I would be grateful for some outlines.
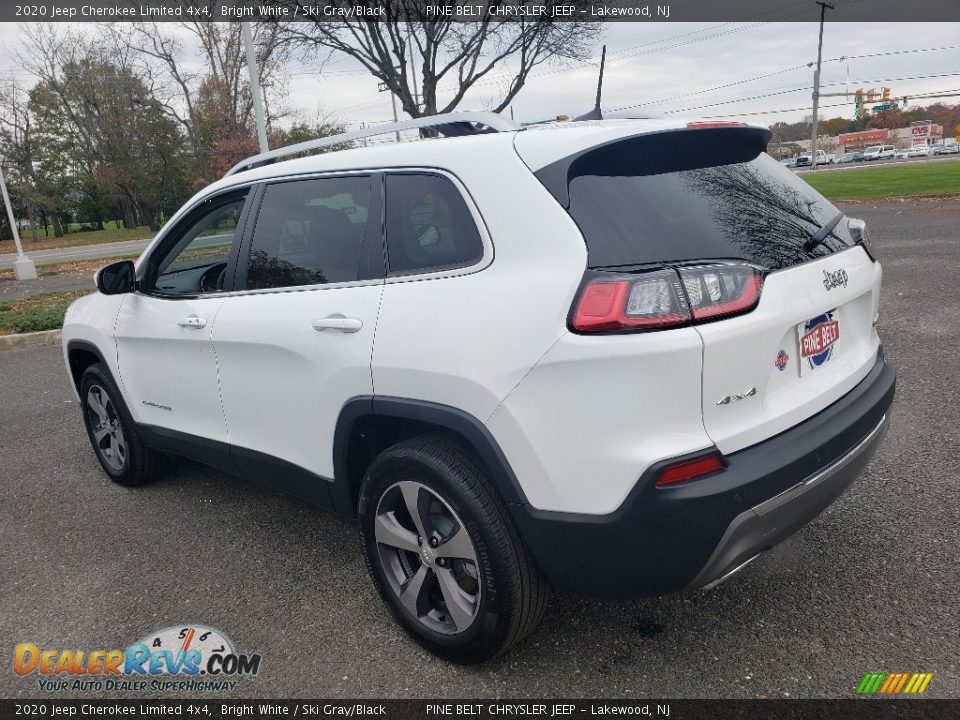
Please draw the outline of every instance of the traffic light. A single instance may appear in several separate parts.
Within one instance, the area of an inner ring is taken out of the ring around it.
[[[864,115],[864,96],[862,87],[855,90],[855,118],[860,120]]]
[[[890,88],[888,87],[882,87],[882,100],[885,102],[889,101],[890,97]]]

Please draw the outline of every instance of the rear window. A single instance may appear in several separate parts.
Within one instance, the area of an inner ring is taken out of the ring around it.
[[[843,221],[813,252],[803,248],[810,236],[839,213],[836,207],[764,151],[767,133],[750,129],[706,129],[653,134],[623,140],[594,149],[542,169],[537,175],[571,214],[586,238],[591,269],[721,259],[740,259],[771,270],[782,269],[842,250],[853,244]]]

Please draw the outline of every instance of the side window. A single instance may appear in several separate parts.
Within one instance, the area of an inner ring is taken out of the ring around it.
[[[459,191],[450,180],[439,175],[421,174],[387,174],[386,179],[386,237],[390,272],[402,274],[470,265],[483,256],[483,244],[474,220]]]
[[[205,202],[206,206],[194,211],[185,228],[175,245],[157,261],[152,289],[165,295],[194,295],[222,290],[231,248],[245,201],[244,197],[234,197],[228,200],[213,199]]]
[[[272,184],[266,188],[250,245],[247,273],[247,289],[257,289],[355,281],[359,276],[363,245],[368,223],[379,225],[379,212],[371,211],[371,184],[368,176],[309,179]]]

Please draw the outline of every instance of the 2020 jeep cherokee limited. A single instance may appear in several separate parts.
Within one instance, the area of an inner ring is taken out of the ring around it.
[[[262,155],[202,191],[170,220],[137,262],[110,265],[97,275],[98,293],[73,303],[62,332],[65,357],[98,461],[117,484],[138,485],[158,475],[165,453],[190,457],[287,490],[357,520],[370,575],[394,617],[421,645],[457,662],[475,662],[502,652],[531,631],[545,612],[550,587],[602,596],[658,595],[713,585],[797,530],[832,502],[864,467],[886,429],[895,383],[875,331],[881,275],[861,222],[847,218],[805,183],[765,154],[769,131],[747,125],[649,120],[578,122],[519,128],[496,116],[443,119],[463,137],[351,149],[271,164]]]

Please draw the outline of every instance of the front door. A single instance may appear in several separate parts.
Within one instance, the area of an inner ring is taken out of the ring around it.
[[[323,177],[272,183],[264,187],[254,229],[241,249],[237,275],[238,292],[226,298],[216,318],[212,337],[219,362],[225,415],[234,457],[247,475],[326,504],[327,489],[322,478],[333,479],[332,444],[337,417],[344,403],[354,396],[372,394],[371,352],[383,286],[383,260],[378,175]]]
[[[205,201],[168,232],[138,269],[138,291],[126,296],[116,319],[115,331],[120,379],[132,413],[138,422],[175,440],[201,439],[226,442],[226,428],[221,405],[216,353],[211,338],[213,324],[222,306],[224,285],[232,269],[231,256],[242,220],[246,190]]]

